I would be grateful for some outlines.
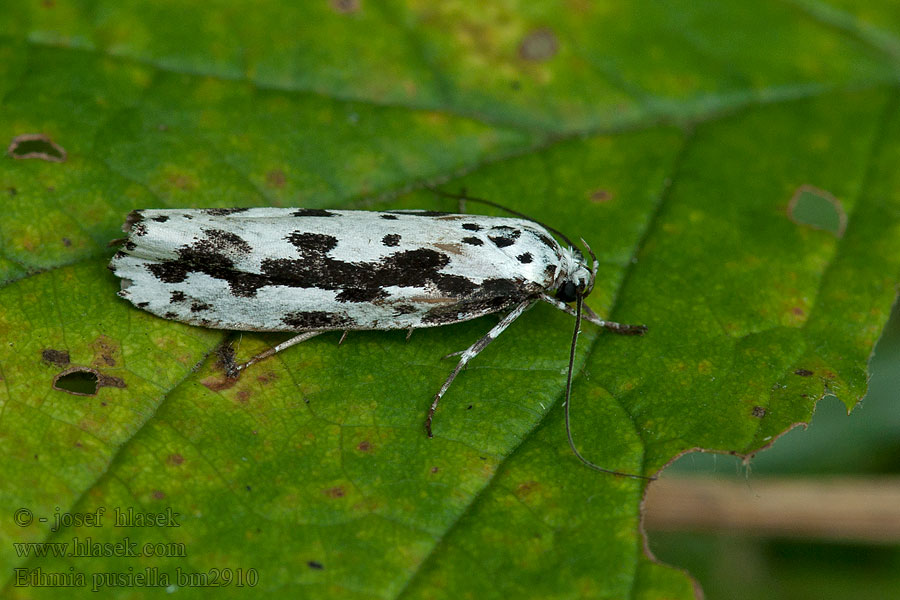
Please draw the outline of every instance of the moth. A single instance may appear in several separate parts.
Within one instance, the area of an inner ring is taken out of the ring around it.
[[[512,210],[517,217],[498,217],[416,210],[363,211],[292,208],[142,209],[129,214],[122,229],[129,234],[108,266],[122,280],[119,296],[160,317],[209,328],[266,332],[294,332],[298,335],[230,369],[230,377],[271,355],[327,331],[416,329],[458,323],[492,313],[507,312],[493,328],[459,355],[459,361],[433,399],[424,423],[426,434],[432,438],[432,420],[441,399],[464,367],[534,303],[543,301],[575,317],[565,396],[566,428],[570,446],[580,461],[597,470],[622,475],[589,462],[575,447],[569,424],[569,403],[576,343],[582,318],[618,334],[641,335],[647,328],[602,320],[582,303],[593,287],[599,263],[583,239],[591,260],[591,265],[563,234]],[[563,239],[565,246],[552,237],[551,231]],[[497,206],[489,201],[453,195]]]

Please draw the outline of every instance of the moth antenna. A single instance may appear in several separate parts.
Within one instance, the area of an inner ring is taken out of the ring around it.
[[[423,186],[434,193],[445,197],[454,198],[460,200],[468,200],[494,207],[514,215],[531,221],[543,227],[563,239],[570,247],[574,247],[572,241],[560,231],[545,224],[523,213],[514,210],[495,202],[484,199],[468,196],[466,195],[464,189],[462,194],[452,194],[426,184]]]
[[[586,459],[578,450],[575,445],[571,431],[570,422],[570,405],[572,381],[577,339],[579,334],[581,321],[582,311],[583,295],[579,294],[576,297],[576,322],[570,352],[564,404],[565,421],[566,433],[571,450],[580,461],[587,466],[597,471],[614,475],[652,481],[657,478],[620,472],[604,468]]]

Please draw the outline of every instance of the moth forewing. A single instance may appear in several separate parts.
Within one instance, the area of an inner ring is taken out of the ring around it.
[[[582,314],[566,305],[590,292],[596,272],[575,249],[560,245],[542,225],[527,219],[415,211],[362,211],[284,208],[253,208],[245,209],[169,209],[133,211],[125,221],[128,237],[109,265],[122,282],[119,296],[158,316],[200,326],[245,331],[291,331],[298,335],[235,368],[239,370],[323,331],[413,329],[457,323],[495,312],[510,311],[489,333],[462,352],[459,363],[435,397],[425,423],[429,437],[434,410],[458,373],[529,306],[541,299],[571,314]],[[591,321],[620,333],[627,327],[594,317]]]

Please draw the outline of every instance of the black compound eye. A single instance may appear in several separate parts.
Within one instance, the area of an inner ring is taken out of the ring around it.
[[[560,300],[567,303],[575,301],[577,288],[575,282],[567,281],[561,285],[557,292],[556,297]]]

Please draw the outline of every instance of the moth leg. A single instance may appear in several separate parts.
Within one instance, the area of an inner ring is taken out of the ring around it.
[[[408,341],[410,339],[414,329],[413,327],[409,327],[409,328],[406,335],[406,341]]]
[[[349,332],[349,330],[345,330],[342,334],[340,339],[338,343],[339,347],[343,343]]]
[[[310,331],[301,333],[253,357],[242,364],[230,369],[231,372],[225,374],[229,377],[236,377],[240,371],[285,349],[300,343],[325,332],[324,330],[318,330],[316,331]]]
[[[600,319],[590,308],[584,305],[584,311],[583,318],[588,321],[615,333],[622,335],[643,335],[647,330],[646,325],[636,325],[624,324]],[[541,299],[562,311],[575,317],[575,311],[567,304],[545,293],[541,295]]]
[[[495,339],[530,306],[534,303],[534,299],[529,298],[518,305],[485,335],[467,349],[461,352],[461,359],[454,370],[449,376],[436,395],[430,407],[424,424],[426,433],[429,438],[433,437],[431,427],[432,421],[439,402],[459,373],[471,359],[478,355],[489,343]]]

